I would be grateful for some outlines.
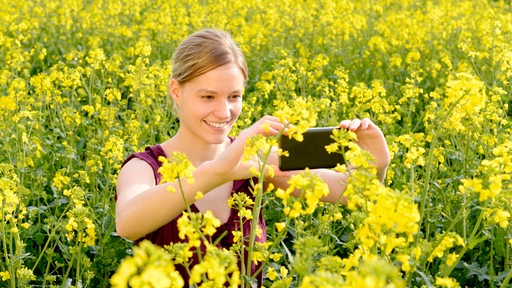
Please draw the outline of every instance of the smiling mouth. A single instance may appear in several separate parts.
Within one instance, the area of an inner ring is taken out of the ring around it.
[[[231,121],[221,122],[212,122],[204,120],[204,122],[210,126],[217,128],[224,128],[228,126]]]

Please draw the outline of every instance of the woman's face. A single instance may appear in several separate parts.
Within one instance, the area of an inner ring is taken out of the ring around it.
[[[180,120],[180,130],[188,135],[194,136],[199,140],[206,142],[208,144],[219,144],[224,143],[229,132],[241,112],[242,106],[242,96],[244,85],[244,77],[242,71],[234,64],[229,64],[217,68],[197,77],[182,85],[178,84],[175,80],[171,80],[171,94],[177,106]]]

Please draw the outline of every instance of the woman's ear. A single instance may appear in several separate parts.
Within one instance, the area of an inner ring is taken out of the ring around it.
[[[179,104],[180,96],[180,92],[181,88],[177,80],[175,79],[171,79],[169,85],[169,91],[171,99],[176,105]]]

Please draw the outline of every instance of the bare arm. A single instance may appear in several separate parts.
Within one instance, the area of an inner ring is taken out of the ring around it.
[[[181,195],[179,186],[177,182],[173,182],[156,185],[154,179],[153,170],[147,163],[139,159],[133,159],[124,165],[119,174],[117,184],[116,221],[116,228],[119,235],[125,238],[135,240],[140,238],[166,224],[179,215],[186,207],[185,202]],[[246,141],[248,137],[258,134],[269,135],[276,135],[283,127],[276,117],[265,116],[253,125],[241,132],[240,136],[219,155],[210,161],[204,162],[197,167],[193,175],[195,182],[191,184],[186,181],[181,181],[183,194],[189,204],[193,203],[197,192],[201,190],[204,194],[225,183],[238,179],[246,179],[253,176],[248,167],[257,165],[250,161],[245,163],[241,162]],[[169,192],[167,189],[171,184],[177,192]]]
[[[117,185],[116,220],[116,228],[119,235],[127,239],[136,240],[164,225],[177,216],[186,208],[184,200],[179,192],[169,192],[167,188],[172,185],[178,191],[179,189],[177,182],[167,183],[155,185],[154,180],[153,170],[147,163],[142,160],[136,158],[129,161],[122,169],[119,175]],[[182,181],[183,193],[188,203],[194,203],[197,191],[209,191],[222,184],[222,178],[212,176],[211,162],[205,162],[197,168],[194,172],[195,183],[189,184],[186,180]]]

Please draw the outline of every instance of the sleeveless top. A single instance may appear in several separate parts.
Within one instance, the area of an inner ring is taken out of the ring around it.
[[[181,212],[177,217],[158,229],[135,241],[135,245],[144,240],[149,240],[154,244],[162,246],[172,243],[186,242],[178,236],[179,232],[177,224],[178,219],[182,216]],[[213,244],[219,237],[223,238],[218,242],[217,247],[224,248],[229,250],[234,243],[234,237],[231,231],[240,231],[240,223],[237,209],[231,208],[230,214],[226,222],[222,224],[211,238]],[[146,147],[144,152],[135,153],[130,155],[123,161],[122,166],[135,157],[148,163],[153,170],[156,186],[160,183],[162,176],[158,171],[162,163],[157,159],[161,156],[166,157],[164,150],[160,145]],[[231,194],[239,192],[244,193],[254,200],[254,196],[251,190],[251,179],[234,180]],[[261,237],[256,237],[255,241],[262,243],[266,241],[266,227],[262,211],[260,213],[258,226],[262,231]],[[246,219],[243,224],[243,233],[247,240],[249,238],[252,221]],[[175,265],[186,283],[189,277],[184,266],[179,265]],[[257,275],[258,287],[262,287],[263,277],[262,271]],[[261,266],[261,262],[256,265],[252,261],[252,276]],[[192,212],[201,212],[195,205],[191,203],[190,208]],[[198,262],[197,256],[193,256],[190,268]],[[253,183],[257,183],[258,178],[252,178]],[[201,248],[204,254],[204,244]],[[239,259],[239,268],[241,264]],[[247,256],[243,258],[247,259]]]

